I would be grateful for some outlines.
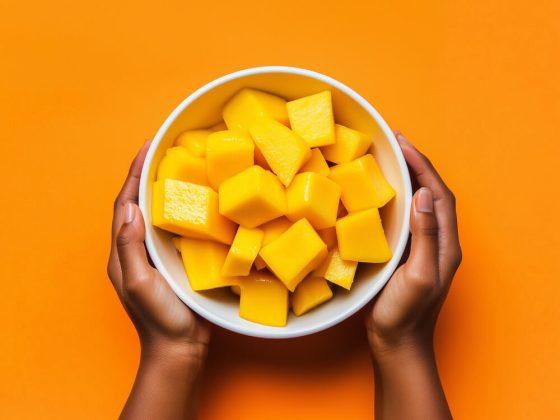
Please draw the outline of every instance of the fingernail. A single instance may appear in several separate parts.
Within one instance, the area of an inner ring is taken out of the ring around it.
[[[130,202],[126,204],[125,209],[125,223],[127,223],[128,224],[133,222],[135,216],[135,212],[134,205]]]
[[[418,196],[416,202],[416,207],[417,211],[424,213],[433,213],[433,198],[431,190],[428,188],[422,187],[418,192]]]

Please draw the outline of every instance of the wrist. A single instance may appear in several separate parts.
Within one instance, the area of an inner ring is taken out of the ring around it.
[[[369,332],[368,337],[373,357],[377,363],[390,362],[401,359],[412,360],[417,359],[430,360],[434,358],[434,353],[433,340],[431,336],[424,336],[420,334],[412,334],[394,337],[390,336],[382,336]]]
[[[153,369],[161,370],[167,374],[173,375],[177,374],[184,377],[186,373],[190,376],[196,376],[202,368],[206,355],[206,345],[199,343],[179,341],[179,342],[164,340],[143,340],[141,343],[141,365],[147,366]]]

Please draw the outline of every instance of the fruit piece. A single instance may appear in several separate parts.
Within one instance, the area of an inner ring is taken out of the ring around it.
[[[201,185],[207,185],[206,168],[205,160],[190,153],[185,147],[177,146],[167,150],[165,155],[159,163],[157,171],[157,179],[162,180],[167,178],[190,182]]]
[[[218,211],[218,194],[208,187],[171,179],[157,180],[153,185],[152,208],[152,221],[153,225],[165,230],[190,238],[209,239],[228,244],[232,242],[236,228],[235,224],[223,216]]]
[[[247,277],[243,277],[239,282],[241,293],[240,297],[239,312],[240,317],[250,321],[265,325],[282,327],[286,325],[288,309],[288,291],[284,285],[270,274],[263,272],[253,272]]]
[[[265,117],[273,119],[285,125],[288,125],[288,117],[286,107],[286,101],[278,96],[252,89],[242,89],[226,104],[223,110],[223,118],[228,128],[233,129],[248,130],[252,122],[256,119]]]
[[[291,101],[287,103],[287,109],[291,127],[298,134],[307,142],[310,147],[316,147],[334,144],[335,140],[334,119],[333,115],[331,91],[324,91],[319,93]]]
[[[373,263],[378,263],[385,262],[391,259],[392,253],[386,239],[378,209],[374,208],[354,213],[352,213],[345,217],[337,220],[336,225],[337,238],[341,258],[345,260]]]
[[[274,174],[255,165],[228,179],[222,183],[219,189],[219,210],[221,214],[248,228],[253,228],[285,214],[286,210],[285,190]]]
[[[367,153],[372,144],[372,140],[370,136],[361,132],[346,127],[335,123],[335,133],[336,141],[334,144],[322,147],[321,149],[326,160],[339,164],[349,162]]]
[[[180,134],[175,141],[175,145],[184,147],[193,155],[199,157],[205,157],[206,153],[206,142],[208,135],[212,132],[209,130],[189,130]]]
[[[287,203],[287,211],[286,216],[294,222],[305,217],[312,224],[315,229],[323,229],[335,225],[341,191],[337,184],[326,177],[313,172],[307,172],[296,175],[291,184],[286,191]]]
[[[332,298],[333,294],[330,288],[324,278],[313,276],[309,276],[302,281],[297,287],[291,297],[291,303],[292,309],[295,315],[299,316],[319,305]]]
[[[302,167],[299,171],[300,173],[307,172],[314,172],[326,176],[330,175],[330,169],[321,152],[319,148],[311,149],[311,156],[309,159]]]
[[[329,251],[337,246],[336,228],[334,226],[332,227],[331,227],[316,231],[326,245]]]
[[[395,196],[394,190],[384,177],[377,163],[371,154],[366,155],[351,162],[335,166],[331,168],[330,178],[338,184],[342,190],[341,199],[346,209],[351,213],[373,207],[378,208],[383,206]]]
[[[176,249],[176,250],[180,252],[181,237],[180,236],[176,236],[172,238],[172,240],[173,244]]]
[[[312,153],[304,140],[288,128],[276,121],[271,119],[261,119],[250,125],[250,132],[252,137],[260,151],[273,171],[284,185],[288,186],[294,176],[308,159]]]
[[[213,133],[208,136],[206,148],[207,173],[210,186],[217,190],[222,182],[254,164],[254,143],[248,135],[238,131],[221,131]]]
[[[289,228],[293,223],[285,217],[279,217],[260,226],[264,233],[262,245],[263,246],[267,245],[277,238]]]
[[[265,169],[270,170],[272,170],[271,169],[263,154],[257,146],[255,146],[255,153],[254,158],[255,164],[260,166]]]
[[[331,250],[323,262],[313,273],[313,275],[323,277],[331,282],[336,284],[350,291],[358,264],[358,262],[354,261],[343,260],[340,255],[339,250],[336,248]]]
[[[348,212],[342,203],[340,201],[337,213],[337,219],[345,216],[349,213]]]
[[[250,229],[240,226],[233,241],[222,269],[222,275],[227,276],[245,276],[249,275],[251,267],[261,247],[264,233],[261,229]]]
[[[227,125],[222,121],[209,127],[209,130],[212,132],[223,131],[228,129]]]
[[[229,287],[232,293],[238,296],[240,296],[241,290],[239,285],[233,285]]]
[[[327,253],[327,247],[306,219],[301,219],[284,232],[276,239],[267,245],[263,246],[259,254],[263,259],[269,268],[286,286],[292,292],[297,285],[305,276],[319,265]]]

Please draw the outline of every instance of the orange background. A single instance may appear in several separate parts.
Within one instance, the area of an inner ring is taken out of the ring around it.
[[[430,156],[457,195],[464,258],[437,329],[437,357],[449,402],[457,418],[559,418],[560,320],[557,218],[560,213],[558,179],[560,96],[560,2],[545,1],[314,1],[144,2],[0,0],[0,144],[2,191],[0,256],[0,418],[116,418],[132,384],[139,354],[136,336],[105,275],[112,203],[131,159],[144,140],[152,136],[169,112],[190,92],[217,76],[246,67],[268,64],[294,65],[323,72],[349,84],[373,103],[393,127],[397,127]],[[201,395],[200,419],[368,419],[373,413],[373,378],[361,319],[356,317],[330,331],[300,340],[279,342],[262,341],[216,331]]]

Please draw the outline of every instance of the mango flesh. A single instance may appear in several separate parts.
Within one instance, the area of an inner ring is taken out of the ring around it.
[[[154,182],[152,200],[152,225],[185,237],[214,240],[226,244],[231,244],[235,234],[236,225],[218,212],[218,194],[208,187],[171,179],[165,179]]]
[[[316,148],[311,149],[311,156],[309,159],[302,167],[299,171],[300,173],[307,172],[314,172],[324,176],[329,176],[330,172],[330,169],[320,149]]]
[[[371,137],[363,133],[335,123],[335,129],[336,141],[334,144],[322,147],[321,149],[326,160],[339,164],[346,163],[356,159],[366,154],[372,145],[372,141]]]
[[[223,118],[228,128],[247,131],[254,120],[262,118],[271,118],[285,125],[289,124],[285,100],[277,96],[253,89],[241,89],[233,98],[228,101],[223,110]]]
[[[200,130],[189,130],[184,132],[179,135],[175,141],[175,145],[184,147],[194,156],[201,157],[205,157],[206,153],[206,140],[211,131],[202,129]]]
[[[306,219],[302,219],[295,223],[277,238],[267,245],[262,247],[259,254],[265,262],[268,267],[284,284],[292,292],[300,281],[320,264],[327,254],[327,247]]]
[[[257,166],[252,166],[222,183],[219,189],[219,210],[221,214],[247,228],[253,228],[285,214],[286,210],[286,201],[284,188],[274,174]]]
[[[334,120],[331,93],[330,91],[324,91],[319,93],[291,101],[287,103],[287,107],[290,124],[293,130],[303,138],[307,142],[310,147],[316,147],[328,145],[335,143],[335,137]]]
[[[304,140],[288,128],[275,120],[269,119],[260,119],[251,124],[250,129],[250,133],[256,145],[266,160],[271,169],[278,177],[281,182],[286,186],[290,184],[294,176],[308,159],[311,157],[311,152],[309,147]]]
[[[291,303],[292,309],[295,315],[299,316],[332,298],[333,294],[330,288],[324,278],[310,275],[301,282],[297,287],[291,297]]]
[[[190,153],[185,147],[177,146],[167,150],[165,155],[159,163],[157,171],[157,179],[162,180],[168,178],[189,182],[201,185],[208,185],[206,174],[206,164],[204,158],[198,157]]]
[[[323,262],[313,273],[313,275],[321,277],[350,291],[358,264],[359,262],[343,260],[340,255],[339,250],[336,248],[331,250]]]
[[[341,198],[343,205],[350,213],[363,210],[369,208],[379,208],[383,206],[395,196],[395,191],[392,187],[386,180],[373,156],[370,153],[351,162],[338,165],[331,168],[330,178],[340,186],[342,191]]]
[[[214,132],[228,130],[228,128],[224,121],[218,123],[213,125],[214,126],[209,127],[209,131]]]
[[[320,230],[317,231],[318,234],[326,245],[327,245],[328,250],[331,250],[337,246],[337,242],[336,229],[333,225],[333,227],[331,227]]]
[[[294,222],[305,217],[310,222],[315,229],[324,229],[335,225],[341,192],[340,188],[337,184],[326,177],[313,172],[307,172],[296,175],[286,192],[287,202],[287,211],[286,215],[290,220]]]
[[[280,327],[285,326],[287,321],[288,307],[288,291],[284,285],[270,274],[263,272],[252,272],[249,276],[239,279],[240,291],[240,296],[239,313],[240,317],[247,320],[265,325]]]
[[[341,259],[352,261],[372,263],[381,263],[390,260],[392,256],[392,252],[386,239],[378,209],[374,208],[354,213],[352,213],[336,221],[336,228],[339,251]]]
[[[221,272],[225,276],[248,276],[254,261],[257,256],[262,244],[264,233],[261,229],[250,229],[240,226],[238,229],[228,253]]]
[[[254,144],[250,137],[243,132],[235,131],[221,131],[210,134],[207,139],[206,146],[206,157],[207,175],[209,184],[213,189],[217,191],[222,182],[247,168],[253,166],[254,162]]]
[[[221,269],[228,253],[228,246],[211,241],[186,238],[181,238],[180,245],[180,250],[187,277],[191,288],[196,291],[205,290],[235,285],[238,283],[236,277],[229,277],[221,275]]]
[[[233,285],[229,287],[232,293],[238,296],[240,296],[241,292],[240,286],[238,285]]]
[[[260,226],[264,233],[262,247],[268,244],[274,240],[288,229],[293,223],[285,217],[280,217],[264,224]],[[265,268],[266,264],[263,259],[259,256],[257,256],[254,265],[257,270],[261,270]]]

